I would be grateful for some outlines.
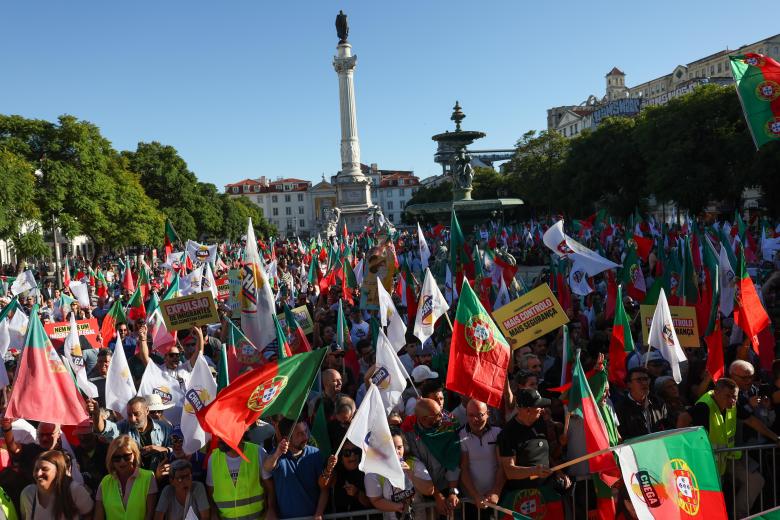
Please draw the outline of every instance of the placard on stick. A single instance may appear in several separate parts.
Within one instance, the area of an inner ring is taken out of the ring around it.
[[[160,302],[161,312],[168,330],[180,330],[207,324],[216,323],[220,321],[212,294],[209,290],[199,293],[175,298]]]
[[[548,285],[544,284],[534,289],[495,311],[492,316],[502,332],[509,342],[513,350],[529,343],[539,337],[569,322],[568,317]]]

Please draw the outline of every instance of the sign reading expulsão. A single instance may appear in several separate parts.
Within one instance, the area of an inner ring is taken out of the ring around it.
[[[184,296],[160,302],[161,311],[168,330],[180,330],[207,324],[216,323],[220,321],[214,301],[213,297],[210,291],[206,291],[195,294]]]
[[[669,306],[669,308],[675,332],[682,347],[700,347],[701,345],[699,336],[697,319],[695,307],[689,306]],[[655,310],[656,305],[640,305],[640,312],[644,344],[648,343],[650,328]]]
[[[544,284],[532,290],[497,310],[493,314],[494,319],[514,350],[551,331],[567,323],[569,319],[548,285]]]

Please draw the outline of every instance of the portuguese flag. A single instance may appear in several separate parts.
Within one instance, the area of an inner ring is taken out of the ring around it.
[[[121,301],[119,300],[115,300],[110,309],[103,319],[100,332],[103,342],[103,347],[107,348],[116,335],[116,326],[120,323],[127,323],[127,318],[122,308]]]
[[[277,359],[281,360],[292,356],[293,354],[290,348],[289,342],[285,333],[276,315],[273,315],[275,325],[276,333],[276,340],[278,348]]]
[[[284,307],[285,321],[288,339],[292,338],[293,340],[290,346],[294,354],[302,352],[308,352],[312,350],[311,346],[305,334],[289,306],[285,304]]]
[[[624,380],[627,373],[626,363],[627,355],[635,349],[631,332],[630,321],[623,305],[622,286],[618,286],[617,291],[615,310],[615,314],[609,348],[609,381],[616,386],[622,388],[626,386]]]
[[[240,454],[246,460],[240,448],[243,435],[247,428],[259,418],[280,415],[293,420],[298,419],[327,350],[323,348],[272,362],[240,375],[218,394],[215,400],[196,413],[203,430],[222,440]]]
[[[706,430],[696,427],[661,432],[639,437],[626,441],[615,448],[619,458],[622,473],[633,505],[639,518],[650,518],[668,520],[675,519],[706,518],[710,520],[727,518],[721,483]]]
[[[569,410],[583,419],[585,437],[587,452],[592,453],[606,449],[610,446],[606,425],[602,419],[580,361],[580,354],[578,349],[575,360],[572,384],[569,394]],[[588,459],[589,467],[591,473],[606,471],[615,468],[614,456],[608,452],[601,455]]]
[[[166,219],[164,232],[165,238],[164,250],[165,252],[165,260],[167,261],[168,256],[173,252],[173,243],[180,240],[179,239],[169,219]]]
[[[128,319],[133,321],[145,319],[147,315],[140,285],[139,285],[132,294],[128,301],[127,310],[127,315]]]
[[[509,361],[510,347],[506,340],[480,302],[466,279],[464,279],[458,304],[452,338],[445,388],[484,402],[489,406],[497,408],[501,405]]]
[[[756,147],[759,148],[768,142],[780,141],[780,63],[771,58],[755,53],[749,53],[742,55],[730,56],[732,73],[736,83],[737,92]]]
[[[38,315],[38,304],[32,308],[29,325],[19,367],[5,414],[5,418],[23,418],[35,421],[48,422],[63,425],[76,425],[88,419],[85,405],[71,372],[54,349],[44,330]]]
[[[758,351],[759,344],[758,335],[771,324],[766,311],[758,297],[755,287],[746,268],[743,248],[740,247],[738,254],[737,269],[735,275],[734,321],[751,340],[754,349]]]

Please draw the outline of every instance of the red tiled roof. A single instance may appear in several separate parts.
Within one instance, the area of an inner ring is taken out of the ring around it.
[[[258,185],[260,184],[257,180],[247,178],[241,181],[239,181],[235,183],[227,184],[226,187],[231,187],[238,186],[240,187],[244,185]]]
[[[616,67],[612,67],[614,68],[605,76],[613,75],[618,74],[616,75],[621,75],[625,76],[625,73],[624,73]]]

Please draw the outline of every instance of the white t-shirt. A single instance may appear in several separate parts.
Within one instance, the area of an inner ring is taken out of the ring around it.
[[[365,490],[366,496],[376,498],[380,497],[395,502],[401,500],[410,494],[414,488],[413,483],[409,476],[405,474],[405,482],[404,489],[397,488],[392,485],[387,478],[381,476],[375,473],[367,473],[364,478]],[[406,459],[407,464],[411,467],[414,477],[424,480],[430,481],[432,479],[423,463],[412,457]],[[396,520],[395,512],[385,512],[383,516],[385,520]],[[420,497],[415,494],[413,496],[413,503],[420,502]]]
[[[491,490],[495,483],[495,477],[498,466],[498,461],[496,451],[496,441],[501,429],[497,427],[490,427],[480,438],[469,431],[467,426],[459,431],[461,453],[469,453],[469,472],[475,487],[480,494],[484,495]]]
[[[363,321],[359,323],[352,323],[352,327],[350,331],[350,335],[353,346],[356,346],[358,341],[369,337],[370,327],[368,323]]]

